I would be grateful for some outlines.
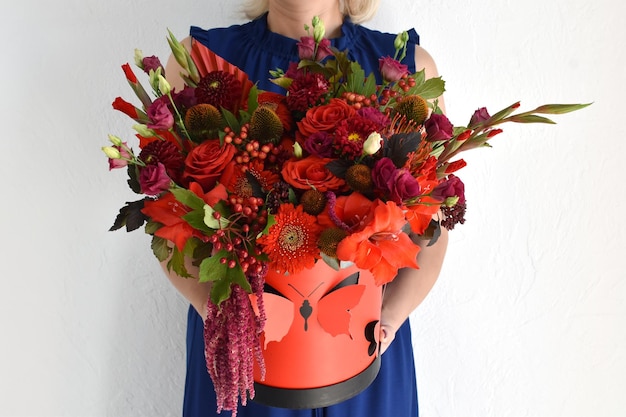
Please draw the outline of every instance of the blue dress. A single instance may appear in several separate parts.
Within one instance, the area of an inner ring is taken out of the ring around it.
[[[247,406],[238,408],[239,417],[413,417],[418,416],[417,392],[410,326],[407,320],[398,331],[394,341],[382,357],[381,369],[374,382],[360,394],[342,403],[320,409],[293,410],[266,406],[250,401]],[[208,30],[192,27],[190,35],[217,54],[246,72],[252,80],[257,81],[260,89],[279,92],[284,92],[269,81],[269,71],[278,68],[286,70],[289,63],[298,60],[296,41],[268,30],[266,15],[246,24]],[[187,370],[183,411],[183,417],[205,417],[216,416],[216,401],[213,386],[207,371],[204,353],[203,324],[200,316],[190,307],[188,315],[187,344]],[[342,36],[331,41],[333,46],[341,50],[349,50],[350,58],[359,62],[367,74],[378,71],[378,58],[389,55],[393,57],[395,35],[371,30],[346,20],[342,27]],[[417,33],[411,29],[405,62],[411,72],[415,71],[414,50],[419,41]],[[224,410],[219,416],[229,417],[231,413]]]

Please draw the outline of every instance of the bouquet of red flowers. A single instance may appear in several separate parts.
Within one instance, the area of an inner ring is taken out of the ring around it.
[[[173,54],[185,71],[182,91],[172,91],[157,57],[144,57],[136,50],[136,65],[147,73],[154,98],[144,88],[128,64],[121,66],[141,105],[137,106],[117,97],[112,106],[135,120],[139,152],[117,136],[109,135],[112,145],[104,148],[111,169],[127,167],[129,188],[143,197],[122,207],[111,230],[125,227],[129,232],[143,226],[153,236],[152,248],[156,257],[179,275],[212,283],[205,330],[207,367],[216,387],[219,409],[236,410],[239,397],[245,405],[247,394],[254,396],[252,372],[254,359],[263,368],[259,339],[265,319],[261,295],[267,270],[293,275],[322,261],[338,269],[341,262],[349,262],[372,273],[379,286],[392,281],[400,268],[417,268],[416,257],[420,248],[409,235],[435,242],[441,226],[450,229],[462,222],[466,206],[463,182],[455,173],[466,164],[457,154],[470,149],[489,146],[489,140],[502,131],[497,127],[505,122],[554,123],[540,114],[557,114],[578,110],[586,105],[546,105],[515,115],[519,102],[491,115],[483,107],[475,112],[466,126],[454,127],[438,106],[437,98],[445,91],[441,78],[425,79],[423,70],[411,75],[400,62],[406,46],[406,33],[395,38],[396,56],[380,58],[381,85],[345,52],[330,48],[320,21],[314,18],[311,37],[302,38],[299,47],[301,60],[285,71],[271,71],[275,83],[285,88],[284,94],[259,91],[246,74],[195,42],[189,52],[170,34],[169,41]],[[200,275],[192,278],[183,263],[184,257],[194,258]]]

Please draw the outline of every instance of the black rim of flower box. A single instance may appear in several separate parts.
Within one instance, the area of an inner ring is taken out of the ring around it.
[[[323,387],[306,389],[294,389],[274,387],[255,382],[255,396],[254,401],[264,405],[282,408],[297,409],[307,409],[325,407],[333,405],[349,399],[357,395],[371,384],[378,374],[380,367],[380,356],[378,355],[370,365],[360,373],[349,379],[339,383]]]

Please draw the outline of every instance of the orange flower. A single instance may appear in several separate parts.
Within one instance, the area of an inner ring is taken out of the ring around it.
[[[336,217],[350,228],[360,229],[359,224],[366,222],[371,215],[372,209],[377,203],[372,201],[360,193],[355,192],[347,196],[341,196],[337,197],[334,209]],[[323,227],[337,227],[338,225],[333,221],[329,211],[329,206],[328,204],[322,213],[318,215],[318,223]]]
[[[407,234],[401,230],[405,223],[405,216],[402,209],[393,202],[387,202],[377,201],[373,216],[370,216],[371,221],[360,231],[348,236],[339,243],[337,249],[337,255],[339,259],[354,262],[360,269],[367,269],[371,271],[378,285],[382,285],[393,280],[400,268],[407,267],[418,268],[416,260],[420,247],[413,243]]]
[[[267,254],[270,260],[269,268],[280,273],[296,274],[306,268],[312,268],[320,256],[320,252],[317,246],[317,242],[321,229],[315,222],[315,217],[303,212],[302,206],[295,207],[291,204],[282,204],[275,217],[275,223],[269,229],[269,233],[256,240],[263,248],[263,252]]]

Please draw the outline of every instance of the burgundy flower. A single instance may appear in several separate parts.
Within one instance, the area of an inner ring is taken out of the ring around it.
[[[287,101],[289,108],[293,111],[305,112],[311,106],[315,105],[322,96],[327,93],[329,87],[329,83],[322,74],[314,73],[308,73],[306,74],[302,74],[296,77],[291,84],[288,90]]]
[[[195,94],[195,89],[187,86],[186,86],[179,92],[174,91],[172,94],[172,98],[175,105],[181,114],[185,114],[186,110],[192,107],[197,104],[197,100]]]
[[[377,131],[383,130],[390,125],[391,121],[384,113],[377,109],[372,107],[363,107],[358,110],[357,114],[365,118],[370,120],[378,125]]]
[[[372,178],[376,189],[377,189],[387,195],[390,192],[389,181],[394,179],[398,170],[392,160],[386,157],[384,157],[375,162],[372,172]]]
[[[472,128],[477,126],[481,123],[487,120],[491,117],[485,107],[481,107],[475,111],[470,120],[468,127]]]
[[[207,103],[219,108],[223,107],[232,112],[236,110],[241,99],[243,89],[241,82],[233,75],[223,71],[213,71],[202,77],[198,84],[195,93],[198,103]]]
[[[460,178],[454,175],[450,175],[447,179],[435,187],[431,194],[432,197],[440,201],[445,201],[447,198],[456,196],[459,197],[458,202],[462,204],[465,203],[464,184]]]
[[[147,74],[151,71],[149,70],[157,71],[158,68],[162,68],[162,71],[164,71],[163,67],[158,57],[154,56],[144,57],[142,61],[143,69]]]
[[[143,161],[146,165],[155,165],[159,163],[163,164],[169,177],[176,182],[179,183],[180,178],[184,164],[184,158],[177,147],[171,142],[159,140],[154,140],[145,146],[139,154],[139,159]]]
[[[401,169],[397,171],[394,179],[388,183],[390,192],[388,197],[397,204],[400,205],[405,201],[416,197],[420,195],[420,187],[418,182],[407,169]]]
[[[157,195],[169,188],[171,181],[170,177],[167,174],[165,166],[161,163],[152,164],[142,168],[139,177],[139,181],[142,192],[148,195]]]
[[[162,96],[154,101],[147,110],[147,114],[151,122],[146,124],[149,129],[169,130],[174,124],[174,118],[168,106],[169,102],[169,96]]]
[[[330,48],[330,40],[325,38],[321,40],[320,44],[318,46],[317,51],[315,51],[315,40],[311,37],[301,37],[300,42],[297,43],[298,50],[298,54],[300,59],[309,60],[320,61],[329,56],[333,54]]]
[[[357,115],[340,121],[335,130],[335,135],[334,148],[342,157],[354,159],[360,157],[363,153],[363,144],[370,134],[377,131],[377,124],[370,120]]]
[[[447,140],[451,138],[453,133],[453,125],[445,115],[441,114],[434,113],[429,117],[425,123],[426,132],[427,132],[426,140],[431,142]]]
[[[388,56],[379,59],[379,69],[382,76],[385,81],[390,82],[395,82],[399,80],[404,76],[408,74],[408,67],[396,60]]]
[[[321,158],[329,158],[333,156],[333,136],[329,133],[320,131],[312,134],[305,140],[304,145],[304,149],[309,153],[313,155],[317,156]]]

